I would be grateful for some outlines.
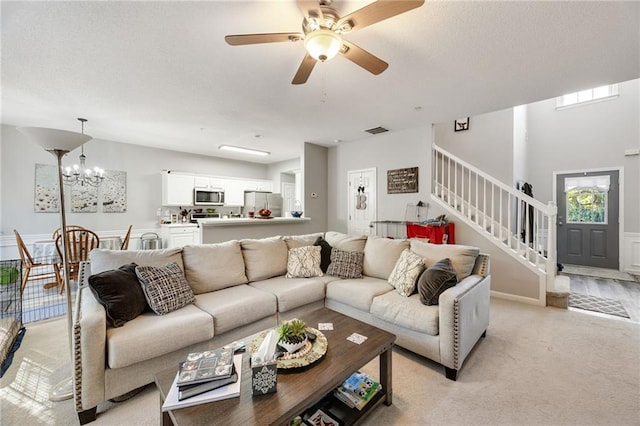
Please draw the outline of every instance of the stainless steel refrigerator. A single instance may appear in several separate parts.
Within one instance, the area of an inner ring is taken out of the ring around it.
[[[247,218],[252,210],[257,216],[259,209],[268,208],[271,212],[272,217],[282,217],[283,200],[281,194],[277,193],[257,191],[244,192],[244,203],[243,216]]]

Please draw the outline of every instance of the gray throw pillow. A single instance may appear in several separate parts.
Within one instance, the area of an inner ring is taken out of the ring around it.
[[[150,266],[137,266],[135,270],[145,295],[147,301],[152,310],[159,315],[163,315],[181,308],[195,301],[195,296],[186,279],[183,272],[176,262],[172,262],[166,265],[158,267]]]
[[[430,267],[423,272],[418,281],[418,292],[422,303],[426,305],[437,305],[440,294],[458,283],[458,278],[449,258],[445,258],[436,262]]]
[[[341,278],[362,278],[363,263],[364,257],[364,253],[355,251],[346,251],[334,248],[333,247],[331,254],[331,262],[327,270],[327,275],[337,276]]]
[[[89,287],[100,304],[104,307],[109,325],[113,327],[119,327],[143,313],[147,307],[145,296],[135,271],[137,264],[131,263],[114,270],[108,270],[97,274],[91,275],[88,279]]]

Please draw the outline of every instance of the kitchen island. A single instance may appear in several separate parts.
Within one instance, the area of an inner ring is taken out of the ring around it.
[[[323,231],[314,229],[311,218],[274,217],[272,218],[239,218],[217,219],[199,219],[198,222],[201,234],[200,241],[204,244],[222,242],[232,240],[264,238],[274,236],[298,235],[303,234]]]

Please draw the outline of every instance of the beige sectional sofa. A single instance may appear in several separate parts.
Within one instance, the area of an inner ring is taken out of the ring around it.
[[[444,365],[447,377],[454,380],[467,355],[488,327],[490,282],[488,256],[480,254],[476,248],[464,246],[439,246],[416,240],[395,240],[377,237],[351,236],[334,232],[247,240],[160,250],[115,251],[96,249],[90,253],[90,262],[82,263],[79,278],[80,283],[73,320],[75,404],[81,425],[94,420],[98,404],[120,396],[153,381],[155,373],[182,361],[187,353],[227,344],[278,324],[281,320],[295,317],[324,306],[391,332],[397,336],[397,344]],[[88,284],[88,276],[117,268],[133,262],[141,266],[161,266],[176,261],[195,296],[195,302],[164,315],[146,311],[118,328],[109,326],[104,306],[97,299]],[[428,306],[421,303],[419,295],[402,296],[387,281],[405,248],[423,258],[426,267],[443,258],[450,258],[460,282],[440,295],[438,305]],[[304,278],[286,278],[289,249],[312,245],[320,235],[334,248],[350,252],[363,252],[362,278],[343,278],[327,275]]]

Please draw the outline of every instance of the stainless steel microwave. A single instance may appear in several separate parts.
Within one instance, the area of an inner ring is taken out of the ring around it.
[[[195,188],[194,191],[194,205],[224,205],[225,199],[224,189],[209,189]]]

